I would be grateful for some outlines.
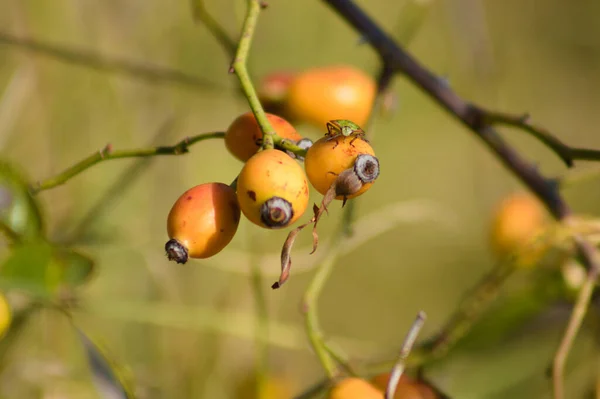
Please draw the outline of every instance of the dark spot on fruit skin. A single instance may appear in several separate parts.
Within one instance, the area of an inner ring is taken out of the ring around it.
[[[256,193],[253,191],[249,190],[248,189],[247,194],[250,198],[251,199],[254,201],[256,201]]]
[[[236,225],[239,221],[239,219],[240,209],[238,203],[234,201],[230,201],[229,205],[233,213],[234,222]]]
[[[224,231],[223,227],[222,229],[221,227],[220,232],[223,233]]]
[[[283,164],[283,162],[281,161],[277,161],[278,164]]]
[[[193,199],[193,197],[192,196],[188,196],[186,199],[189,201]]]

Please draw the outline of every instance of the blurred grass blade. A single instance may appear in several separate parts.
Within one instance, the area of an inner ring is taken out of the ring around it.
[[[102,352],[99,346],[87,335],[80,329],[75,327],[79,338],[85,351],[92,375],[93,381],[100,395],[104,399],[127,399],[134,398],[131,390],[127,388],[124,382],[124,378],[120,378],[118,372],[108,359]]]
[[[44,229],[40,208],[36,200],[30,195],[28,187],[28,182],[17,168],[7,162],[0,160],[0,223],[4,231],[14,241],[21,241],[25,242],[37,240],[43,235]]]
[[[524,278],[523,286],[507,295],[499,302],[493,305],[461,340],[456,349],[471,351],[481,349],[500,344],[513,334],[521,329],[554,303],[564,300],[564,284],[560,271],[541,268],[540,270],[533,270],[530,276]]]
[[[418,224],[428,222],[435,222],[435,227],[453,234],[460,234],[459,221],[451,209],[438,202],[423,198],[418,198],[411,200],[402,200],[384,206],[356,220],[353,228],[354,232],[351,238],[346,239],[340,251],[341,256],[357,250],[362,246],[402,225]],[[215,268],[231,273],[249,275],[249,269],[238,267],[243,263],[250,264],[250,255],[243,251],[232,248],[222,253],[206,266]],[[310,255],[313,245],[308,246],[296,247],[296,254],[294,258],[294,275],[312,271],[327,253],[330,243],[322,242],[320,254]],[[273,266],[281,263],[281,254],[261,254],[257,261],[261,268],[262,275],[266,277],[274,277],[280,275],[280,269]]]
[[[15,348],[15,343],[21,335],[24,328],[35,312],[41,308],[40,303],[34,303],[21,310],[13,313],[12,320],[10,325],[5,335],[0,340],[0,374],[3,372],[4,368],[7,364],[7,355],[11,349]]]

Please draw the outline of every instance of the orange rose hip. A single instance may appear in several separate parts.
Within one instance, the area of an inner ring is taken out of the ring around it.
[[[229,244],[236,233],[240,218],[240,209],[234,189],[224,183],[206,183],[194,187],[188,190],[181,195],[170,210],[167,220],[167,231],[170,239],[165,246],[168,258],[179,263],[186,263],[189,257],[201,259],[210,257],[218,253]]]
[[[248,112],[241,115],[234,120],[227,130],[225,136],[225,144],[230,153],[243,162],[245,162],[259,150],[258,140],[263,138],[263,134],[253,113]],[[266,115],[274,130],[281,137],[296,142],[303,138],[290,123],[283,118],[273,114],[267,113]]]

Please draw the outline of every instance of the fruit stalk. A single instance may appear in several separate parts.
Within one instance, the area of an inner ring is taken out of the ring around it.
[[[229,71],[231,73],[235,73],[238,78],[243,91],[260,127],[264,134],[262,146],[263,149],[270,149],[274,148],[274,144],[273,135],[276,134],[267,117],[252,83],[247,69],[246,62],[251,45],[256,25],[261,8],[260,1],[256,0],[248,0],[248,6],[237,50]]]

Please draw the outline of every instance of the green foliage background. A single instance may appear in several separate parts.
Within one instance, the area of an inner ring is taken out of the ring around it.
[[[108,200],[98,217],[86,223],[74,246],[98,261],[93,280],[81,290],[81,307],[73,317],[101,341],[132,378],[141,398],[231,398],[237,381],[254,367],[254,307],[249,276],[250,262],[261,262],[272,325],[270,355],[272,370],[292,380],[297,393],[322,377],[323,373],[304,336],[299,301],[320,251],[308,258],[309,234],[302,238],[293,255],[296,260],[290,281],[278,292],[268,288],[279,272],[277,257],[287,232],[264,231],[244,220],[232,244],[217,257],[180,266],[165,260],[166,216],[173,202],[186,188],[208,181],[232,181],[242,164],[228,155],[220,140],[197,143],[186,156],[156,157]],[[188,1],[132,0],[128,1],[0,0],[0,31],[52,43],[177,69],[206,80],[202,88],[170,82],[148,82],[135,77],[89,69],[0,42],[0,149],[3,158],[20,166],[33,181],[48,178],[109,143],[119,149],[171,144],[188,135],[226,129],[233,118],[250,108],[236,90],[235,76],[228,74],[229,58],[203,25],[194,25]],[[391,205],[398,211],[402,222],[343,254],[319,304],[323,331],[355,358],[366,360],[392,358],[418,309],[429,314],[423,336],[433,333],[444,322],[461,297],[493,264],[486,237],[491,211],[497,201],[520,186],[479,141],[402,77],[393,82],[400,103],[394,115],[377,119],[374,143],[383,173],[371,190],[357,201],[359,224],[367,232],[389,221]],[[600,112],[600,2],[589,0],[505,1],[437,0],[408,48],[423,64],[448,80],[459,95],[493,109],[516,113],[527,112],[571,146],[600,148]],[[517,398],[550,397],[544,374],[567,319],[566,310],[555,309],[509,338],[457,354],[427,375],[455,398]],[[375,75],[379,64],[375,54],[330,8],[316,1],[273,1],[260,18],[249,61],[250,72],[257,77],[279,69],[299,70],[329,64],[353,64]],[[2,364],[0,398],[50,397],[97,398],[77,335],[62,315],[44,310],[29,323]],[[89,210],[135,160],[116,160],[100,164],[59,187],[39,195],[51,237],[56,241],[66,240]],[[567,369],[571,397],[585,397],[597,373],[598,352],[589,332],[583,332]],[[547,175],[563,175],[566,169],[553,154],[525,134],[506,130],[506,137]],[[599,214],[600,187],[594,178],[563,191],[577,213]],[[237,37],[245,9],[244,1],[208,1],[207,7],[233,37]],[[398,33],[403,2],[358,1],[389,32]],[[334,208],[319,225],[324,242],[342,213]],[[324,131],[299,124],[300,133],[316,138]],[[405,210],[404,201],[423,207]],[[576,167],[591,170],[595,166],[582,163]]]

